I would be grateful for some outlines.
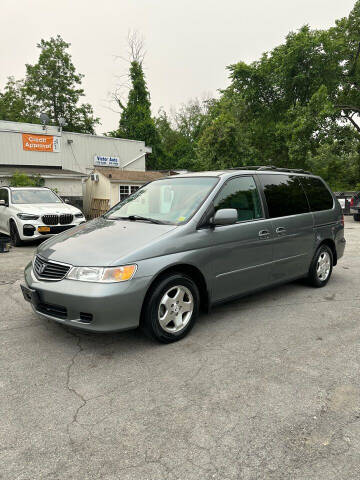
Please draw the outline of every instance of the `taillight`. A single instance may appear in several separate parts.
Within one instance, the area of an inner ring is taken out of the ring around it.
[[[354,197],[352,197],[350,201],[350,207],[354,206]]]

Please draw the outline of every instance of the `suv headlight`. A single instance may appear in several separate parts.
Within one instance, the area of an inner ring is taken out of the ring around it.
[[[18,213],[17,216],[19,218],[22,220],[37,220],[39,217],[39,215],[32,214],[28,213]]]
[[[126,281],[131,279],[134,275],[136,271],[137,267],[136,265],[125,265],[127,266],[111,267],[73,267],[68,274],[66,278],[73,280],[85,281],[90,282],[109,283],[113,283]]]
[[[75,218],[83,218],[84,217],[83,213],[77,213],[73,216],[75,216]]]

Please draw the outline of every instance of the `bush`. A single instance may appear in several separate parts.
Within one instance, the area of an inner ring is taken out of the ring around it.
[[[40,175],[34,175],[30,176],[24,173],[18,172],[17,170],[12,176],[10,182],[10,186],[15,187],[42,187],[45,183],[43,178],[40,177]]]

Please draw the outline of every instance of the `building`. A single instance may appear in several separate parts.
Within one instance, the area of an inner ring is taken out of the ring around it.
[[[74,205],[82,209],[83,189],[83,181],[87,178],[86,174],[81,173],[68,170],[48,167],[24,167],[4,166],[0,165],[0,186],[9,185],[12,177],[15,172],[20,172],[30,176],[35,176],[40,175],[43,180],[43,186],[47,187],[60,194],[63,198],[67,198]]]
[[[84,211],[87,216],[92,218],[100,215],[135,191],[141,186],[146,183],[163,177],[172,173],[170,172],[146,171],[129,171],[116,168],[102,167],[98,167],[93,170],[91,175],[87,177],[84,183]]]
[[[124,171],[130,170],[144,172],[146,167],[145,162],[146,154],[151,152],[151,148],[147,147],[144,142],[96,135],[84,134],[62,131],[60,127],[5,121],[0,121],[0,185],[8,184],[12,174],[16,171],[39,175],[44,179],[45,185],[55,189],[63,197],[68,197],[72,203],[77,203],[83,199],[83,183],[87,177],[97,166],[114,168]]]

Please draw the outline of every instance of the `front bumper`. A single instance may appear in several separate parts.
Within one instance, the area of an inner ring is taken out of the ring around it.
[[[142,305],[151,279],[150,277],[134,278],[127,282],[106,284],[76,281],[67,279],[51,282],[37,280],[32,271],[32,263],[28,263],[24,273],[26,285],[33,293],[26,298],[32,305],[35,312],[40,316],[70,326],[85,330],[97,332],[105,332],[126,330],[136,328],[139,324]]]
[[[75,225],[53,226],[44,226],[45,228],[49,228],[49,231],[39,231],[38,228],[32,230],[29,228],[23,228],[22,236],[21,234],[20,236],[23,241],[29,240],[32,240],[42,238],[47,238],[67,230],[75,227],[78,224],[73,224]]]
[[[23,241],[29,241],[41,238],[47,238],[77,226],[86,221],[83,219],[77,222],[73,222],[72,224],[51,226],[45,225],[41,223],[37,223],[29,221],[17,222],[17,226],[20,238]],[[50,231],[38,231],[43,229],[45,229]]]

